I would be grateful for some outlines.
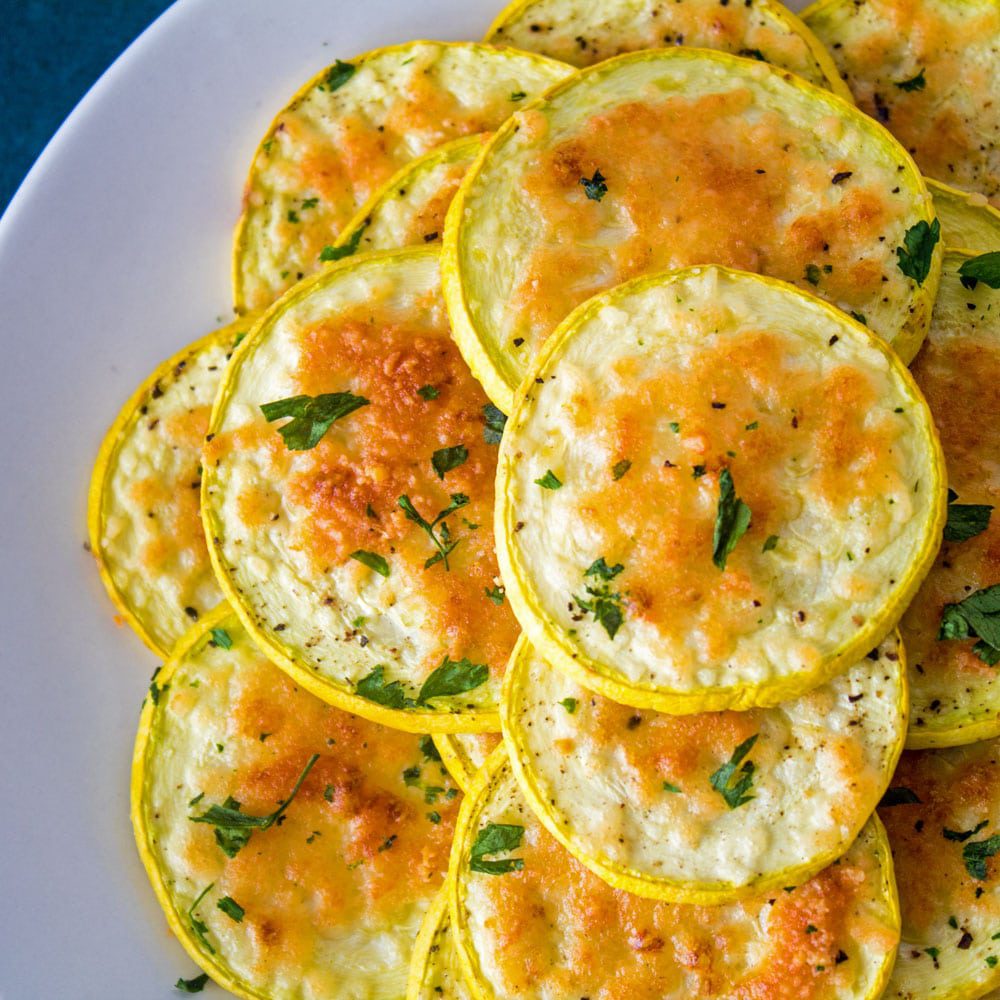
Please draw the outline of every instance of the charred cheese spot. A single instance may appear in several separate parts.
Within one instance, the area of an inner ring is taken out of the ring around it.
[[[832,0],[814,5],[805,20],[829,49],[862,110],[881,121],[903,143],[926,174],[963,189],[984,194],[996,205],[1000,205],[1000,6],[993,0],[957,3],[946,0]]]
[[[638,4],[629,0],[606,0],[600,6],[576,0],[531,0],[513,3],[499,15],[487,34],[487,40],[547,55],[579,67],[588,66],[622,53],[663,46],[684,45],[715,49],[752,58],[762,59],[792,71],[817,85],[839,91],[842,87],[832,63],[816,39],[779,4],[764,0],[749,4],[739,2],[720,4],[718,0],[675,0]]]
[[[493,779],[460,824],[458,843],[467,849],[473,833],[489,822],[521,824],[526,830],[519,854],[524,870],[493,877],[471,872],[466,862],[457,869],[457,938],[466,967],[486,997],[582,997],[654,1000],[695,996],[810,998],[837,996],[857,998],[877,995],[899,937],[888,888],[885,850],[874,827],[868,827],[842,860],[788,892],[718,907],[700,907],[652,901],[610,887],[577,862],[539,825],[517,792],[506,766],[495,767]]]
[[[981,283],[973,290],[962,287],[957,270],[970,255],[949,251],[929,337],[913,366],[913,373],[928,402],[941,435],[950,486],[958,495],[957,503],[1000,506],[1000,433],[994,420],[982,418],[1000,409],[1000,294]],[[975,591],[1000,583],[1000,516],[995,509],[984,532],[963,542],[944,542],[929,576],[902,620],[902,629],[911,664],[912,714],[909,741],[912,746],[953,745],[1000,732],[1000,685],[996,670],[971,651],[975,641],[945,641],[937,639],[944,605],[959,602]]]
[[[869,651],[922,580],[938,544],[943,508],[941,459],[929,413],[898,361],[833,308],[759,278],[711,267],[641,280],[591,301],[549,346],[530,391],[524,389],[505,430],[500,467],[503,571],[509,598],[540,654],[617,701],[679,713],[786,701]],[[714,551],[724,477],[749,509],[749,523],[721,569]],[[592,606],[604,588],[609,592],[620,621],[610,630]],[[550,468],[564,484],[558,491],[542,490],[535,483]],[[599,557],[616,571],[602,582],[589,569]],[[623,457],[632,463],[619,480],[611,472]]]
[[[1000,248],[1000,211],[990,205],[983,194],[963,192],[937,181],[928,180],[928,188],[933,197],[935,212],[942,226],[942,241],[946,247],[961,247],[981,253],[990,252]]]
[[[413,934],[444,879],[459,797],[440,763],[428,760],[417,736],[387,729],[329,706],[303,690],[256,651],[234,615],[223,609],[194,630],[159,677],[160,696],[147,706],[140,738],[141,760],[134,813],[143,858],[173,927],[211,973],[258,995],[278,997],[353,997],[361,987],[393,996],[405,978]],[[232,858],[219,847],[212,824],[190,822],[212,805],[236,798],[244,815],[267,815],[288,797],[311,753],[320,755],[279,823],[253,832]],[[193,933],[187,910],[209,884],[211,888],[194,913],[207,927],[204,937],[214,954]],[[227,895],[245,911],[241,922],[227,918],[215,904]],[[212,643],[213,629],[224,630],[229,648]]]
[[[995,937],[1000,927],[1000,870],[997,857],[984,856],[984,879],[971,872],[966,860],[969,850],[1000,832],[1000,761],[996,739],[954,749],[905,751],[891,785],[909,790],[919,801],[879,809],[891,841],[902,912],[903,933],[896,965],[886,997],[912,998],[930,995],[980,995],[991,987],[1000,986],[1000,975],[986,957],[1000,955],[1000,943]]]
[[[333,269],[273,317],[259,332],[223,390],[214,436],[206,453],[212,530],[228,579],[271,640],[281,643],[285,654],[347,694],[379,665],[414,698],[422,682],[448,657],[488,666],[490,680],[459,698],[422,709],[426,714],[495,710],[499,681],[518,629],[508,604],[496,604],[487,596],[498,577],[492,530],[493,487],[497,449],[483,438],[485,396],[452,341],[438,287],[437,255],[422,250],[373,258]],[[266,422],[259,405],[280,398],[347,391],[369,402],[333,425],[312,450],[288,450],[275,425]],[[447,560],[426,565],[439,552],[426,531],[407,517],[399,502],[405,496],[428,523],[459,494],[468,499],[435,530],[457,544]],[[431,460],[440,449],[464,447],[462,461],[439,477]],[[379,575],[351,556],[360,549],[386,560],[388,576]],[[420,392],[429,385],[437,392],[429,398]]]
[[[406,163],[447,141],[497,127],[511,112],[510,93],[518,90],[533,96],[569,73],[570,68],[538,56],[469,43],[415,42],[376,50],[352,60],[353,73],[334,87],[326,69],[303,87],[272,124],[256,154],[244,194],[243,212],[235,247],[235,293],[237,309],[265,306],[303,275],[318,270],[322,253],[366,199]]]
[[[628,707],[587,691],[552,668],[522,638],[512,660],[504,701],[504,725],[516,775],[526,796],[564,845],[583,863],[617,887],[644,895],[690,902],[719,902],[800,882],[837,858],[852,843],[884,792],[902,746],[906,727],[904,665],[895,639],[832,682],[778,708],[675,716]],[[737,807],[720,793],[712,778],[749,739],[752,778]]]

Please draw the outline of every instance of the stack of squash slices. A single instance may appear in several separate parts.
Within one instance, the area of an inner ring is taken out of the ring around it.
[[[89,544],[119,615],[161,659],[143,705],[132,770],[132,821],[141,858],[172,931],[202,971],[175,984],[192,994],[212,980],[239,997],[317,1000],[452,998],[978,998],[1000,987],[1000,523],[993,510],[1000,485],[1000,3],[990,0],[820,0],[798,17],[773,0],[514,0],[477,43],[407,42],[335,62],[307,82],[276,116],[253,156],[233,253],[235,319],[160,364],[120,411],[100,448],[89,497]]]

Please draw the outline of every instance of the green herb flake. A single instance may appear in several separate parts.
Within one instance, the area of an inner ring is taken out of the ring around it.
[[[887,789],[879,803],[879,808],[885,808],[903,805],[920,804],[921,800],[912,790],[904,786],[894,786]]]
[[[518,102],[523,100],[527,96],[525,92],[521,91],[515,91],[510,94],[509,99],[512,102]]]
[[[993,251],[976,256],[963,261],[958,272],[962,286],[973,291],[980,280],[992,289],[1000,289],[1000,251]]]
[[[682,794],[682,790],[679,786],[667,781],[662,781],[662,787],[664,791],[674,794]]]
[[[859,312],[855,311],[851,311],[850,314],[853,319],[863,325],[867,326],[867,319],[865,315]]]
[[[997,956],[989,955],[984,960],[988,967],[993,968],[997,966],[998,962]]]
[[[504,588],[496,584],[492,589],[488,588],[484,588],[485,595],[493,603],[498,606],[502,606],[504,602]]]
[[[966,869],[970,876],[979,881],[987,880],[987,870],[986,861],[1000,852],[1000,834],[996,834],[984,840],[967,842],[964,846],[962,854]]]
[[[491,444],[499,444],[508,417],[492,403],[488,403],[483,406],[482,411],[484,419],[484,425],[483,436],[486,443]]]
[[[468,504],[470,499],[464,494],[451,494],[449,506],[438,512],[433,521],[429,522],[421,516],[408,496],[404,494],[398,498],[398,504],[408,519],[419,526],[427,535],[437,550],[436,554],[425,560],[424,569],[430,568],[438,562],[443,562],[446,571],[450,571],[448,557],[462,540],[452,538],[445,520],[450,514]],[[440,530],[436,530],[440,523]]]
[[[980,640],[973,647],[973,652],[990,667],[1000,662],[1000,584],[974,592],[959,603],[945,605],[942,614],[938,640],[961,640],[976,638]]]
[[[354,255],[357,251],[362,237],[367,225],[361,225],[346,242],[339,246],[327,245],[323,247],[319,255],[319,260],[324,263],[338,261]]]
[[[806,280],[813,286],[817,286],[821,277],[821,273],[820,268],[816,265],[811,263],[806,266],[804,274]]]
[[[202,992],[209,980],[209,976],[205,973],[190,979],[179,978],[175,984],[174,988],[180,992],[190,994],[196,994]]]
[[[925,70],[922,67],[917,75],[904,81],[896,82],[895,86],[899,89],[905,92],[912,92],[924,90],[927,82],[924,75]]]
[[[553,472],[549,469],[542,477],[534,480],[536,484],[545,489],[554,491],[560,489],[563,484]]]
[[[426,815],[429,821],[434,824],[438,824],[441,822],[441,818],[440,814],[436,811],[430,811]]]
[[[459,445],[447,447],[435,451],[432,456],[432,466],[437,474],[439,479],[443,480],[446,473],[460,466],[466,462],[468,457],[468,449],[463,445]]]
[[[932,946],[924,949],[925,953],[930,957],[936,962],[940,953],[939,948]]]
[[[581,610],[592,613],[595,619],[605,630],[609,637],[613,640],[623,621],[622,594],[611,591],[608,583],[624,570],[624,566],[619,563],[609,567],[603,555],[593,562],[584,573],[584,578],[592,577],[605,582],[597,585],[586,584],[587,597],[583,598],[574,595],[574,600]]]
[[[301,207],[304,210],[313,209],[318,205],[319,199],[318,197],[311,197],[302,200]]]
[[[323,796],[326,802],[331,803],[333,802],[335,790],[334,786],[331,784],[327,784],[324,789]]]
[[[730,471],[726,468],[722,470],[719,481],[720,493],[713,536],[713,562],[719,570],[725,571],[728,556],[751,525],[751,511],[747,504],[736,495]]]
[[[594,173],[592,178],[581,177],[579,182],[584,188],[586,196],[588,199],[600,202],[606,194],[608,190],[605,178],[598,169]]]
[[[988,824],[988,820],[983,820],[973,828],[963,831],[957,831],[946,828],[942,828],[942,835],[945,839],[956,842],[965,842],[985,828]]]
[[[296,224],[300,222],[299,214],[293,209],[289,209],[286,215],[287,221],[290,223]]]
[[[370,673],[356,683],[355,693],[369,701],[394,709],[403,709],[407,707],[409,702],[402,685],[398,680],[386,684],[384,678],[385,667],[379,664]]]
[[[356,68],[353,64],[337,59],[334,65],[330,67],[327,71],[324,81],[327,92],[334,92],[348,82],[350,78],[354,75]]]
[[[336,392],[316,396],[300,395],[262,404],[260,408],[266,420],[270,422],[287,417],[293,418],[277,429],[289,450],[310,450],[316,446],[335,421],[369,404],[369,399],[346,392]]]
[[[681,426],[679,422],[675,421],[671,421],[668,425],[671,431],[675,433],[679,433]]]
[[[197,897],[187,911],[187,916],[194,935],[205,949],[211,954],[215,955],[215,949],[207,939],[208,927],[196,914],[197,909],[205,897],[214,886],[214,882],[208,885]]]
[[[955,491],[949,490],[948,497],[947,520],[944,530],[944,540],[951,542],[963,542],[980,534],[988,528],[993,508],[992,505],[968,504],[960,504],[953,502],[958,499]]]
[[[743,759],[749,754],[760,734],[754,734],[736,747],[730,759],[710,776],[711,787],[721,795],[730,809],[735,809],[752,800],[755,796],[747,794],[751,788],[756,767],[752,761]]]
[[[613,479],[616,481],[620,480],[629,470],[633,463],[627,459],[623,459],[616,463],[612,469]]]
[[[759,426],[759,422],[755,420],[752,422],[745,425],[745,430],[750,431],[756,430]]]
[[[692,476],[694,479],[698,479],[702,477],[706,474],[707,470],[706,466],[702,464],[697,464],[692,467]]]
[[[936,217],[930,225],[925,220],[921,220],[907,230],[904,236],[904,246],[896,248],[899,269],[905,276],[912,278],[920,287],[929,274],[934,250],[940,238],[940,224]]]
[[[387,578],[390,573],[389,566],[385,558],[378,554],[365,550],[358,549],[351,553],[349,558],[356,560],[383,577]]]
[[[435,387],[429,384],[420,387],[417,391],[418,393],[424,400],[430,401],[438,398],[440,394],[439,390]]]
[[[224,913],[237,923],[241,923],[245,914],[245,910],[230,896],[223,896],[217,903],[217,907]]]
[[[762,546],[762,552],[766,552],[774,550],[780,540],[779,535],[772,535],[774,534],[768,536]]]
[[[559,704],[565,709],[568,714],[572,715],[576,712],[578,705],[578,701],[576,698],[568,697],[561,700]]]
[[[486,682],[489,676],[489,667],[485,664],[474,664],[467,658],[452,660],[446,655],[439,666],[425,680],[416,699],[417,705],[425,705],[433,698],[448,697],[464,693],[479,687]]]
[[[210,631],[210,645],[226,650],[232,649],[233,644],[232,639],[227,631],[221,628],[212,628]]]
[[[490,823],[478,831],[470,852],[470,871],[492,875],[501,875],[524,869],[523,858],[508,858],[488,861],[486,856],[512,852],[521,846],[525,828],[519,825]]]
[[[812,934],[817,932],[816,926],[810,923],[806,925],[805,932],[807,934]]]

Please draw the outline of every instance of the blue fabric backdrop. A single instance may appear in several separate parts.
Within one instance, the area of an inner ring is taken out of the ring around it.
[[[141,31],[169,5],[170,0],[0,0],[0,132],[4,137],[4,148],[0,158],[0,210],[5,208],[22,179],[53,133],[99,76]]]

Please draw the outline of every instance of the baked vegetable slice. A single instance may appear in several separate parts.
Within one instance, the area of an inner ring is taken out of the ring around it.
[[[141,715],[132,772],[132,820],[140,855],[172,930],[193,959],[215,980],[238,996],[269,999],[310,997],[396,1000],[403,995],[414,937],[443,880],[459,797],[440,764],[426,756],[427,738],[390,730],[331,707],[303,690],[259,653],[235,615],[224,605],[187,633],[153,683]]]
[[[234,347],[250,328],[250,319],[244,319],[209,334],[159,365],[124,405],[103,440],[92,475],[88,506],[88,541],[109,596],[124,619],[152,651],[164,657],[198,617],[214,608],[222,597],[211,568],[199,512],[202,445],[217,388]]]
[[[495,530],[506,594],[528,638],[544,658],[585,686],[625,704],[678,714],[780,704],[824,682],[863,657],[892,630],[934,560],[945,521],[944,464],[931,415],[908,370],[877,336],[825,302],[773,279],[716,267],[701,267],[636,279],[590,300],[571,314],[547,343],[519,393],[501,443]]]
[[[339,259],[333,240],[367,198],[406,163],[449,140],[496,128],[524,99],[530,99],[572,72],[570,67],[531,53],[479,44],[418,41],[376,49],[345,62],[339,60],[306,83],[274,119],[254,156],[244,194],[243,212],[235,233],[233,271],[235,305],[238,311],[266,306],[297,280],[318,270],[325,261]]]
[[[500,733],[483,733],[474,734],[464,733],[435,734],[434,740],[443,762],[458,785],[465,791],[470,785],[474,777],[489,755],[502,739]]]
[[[455,334],[468,361],[498,408],[508,413],[514,392],[548,334],[575,306],[593,294],[640,274],[696,264],[716,263],[764,273],[799,285],[861,318],[908,362],[926,334],[940,265],[939,233],[924,182],[905,150],[879,125],[842,100],[766,64],[721,53],[682,47],[624,55],[581,71],[505,122],[464,180],[446,222],[444,288]]]
[[[943,244],[947,247],[962,248],[982,253],[1000,249],[1000,211],[990,205],[984,195],[964,192],[940,182],[928,179],[927,184],[933,199],[935,212],[941,224]]]
[[[524,996],[689,998],[695,996],[829,998],[878,998],[888,977],[899,937],[899,914],[888,846],[881,824],[874,818],[844,857],[804,884],[724,906],[698,907],[645,899],[611,888],[581,865],[544,830],[523,799],[501,749],[496,750],[463,805],[455,837],[448,883],[453,933],[466,979],[476,1000]]]
[[[840,857],[853,843],[884,793],[901,752],[906,731],[907,691],[901,644],[893,637],[834,680],[793,701],[771,709],[675,716],[633,709],[592,693],[552,668],[521,637],[506,676],[502,716],[507,749],[521,790],[543,824],[577,859],[612,886],[647,897],[687,903],[719,904],[801,883]]]
[[[598,5],[584,0],[514,0],[503,9],[486,33],[486,42],[509,45],[555,58],[582,68],[626,52],[681,44],[718,50],[770,62],[845,97],[851,96],[828,52],[802,21],[782,4],[768,0],[719,4],[719,0],[670,0],[650,3],[645,0],[606,0]]]
[[[929,575],[902,619],[901,627],[909,654],[912,707],[908,747],[951,746],[1000,735],[1000,542],[1000,467],[1000,430],[994,415],[1000,411],[1000,290],[1000,252],[980,255],[948,250],[929,337],[913,365],[913,375],[926,396],[941,435],[951,492],[943,544]]]
[[[332,245],[346,256],[360,252],[392,249],[440,242],[443,234],[446,212],[463,177],[489,138],[488,133],[455,140],[433,150],[401,168],[380,189],[376,191],[345,226]]]
[[[904,752],[879,815],[886,825],[894,857],[902,912],[902,938],[892,978],[884,997],[905,1000],[934,997],[968,1000],[1000,986],[1000,858],[1000,747],[995,739],[965,747]]]
[[[1000,206],[1000,1],[988,0],[819,0],[804,11],[801,17],[827,47],[861,108],[880,121],[902,141],[926,174],[960,188],[986,195],[994,205]]]
[[[316,695],[368,718],[417,732],[498,730],[499,683],[519,628],[500,588],[491,527],[498,437],[489,424],[493,411],[451,339],[439,284],[438,251],[428,248],[360,255],[307,280],[265,314],[230,365],[215,405],[204,459],[203,510],[211,556],[223,589],[262,650]]]
[[[447,887],[443,887],[425,917],[414,947],[406,1000],[469,1000],[470,996],[458,964],[451,930]]]

